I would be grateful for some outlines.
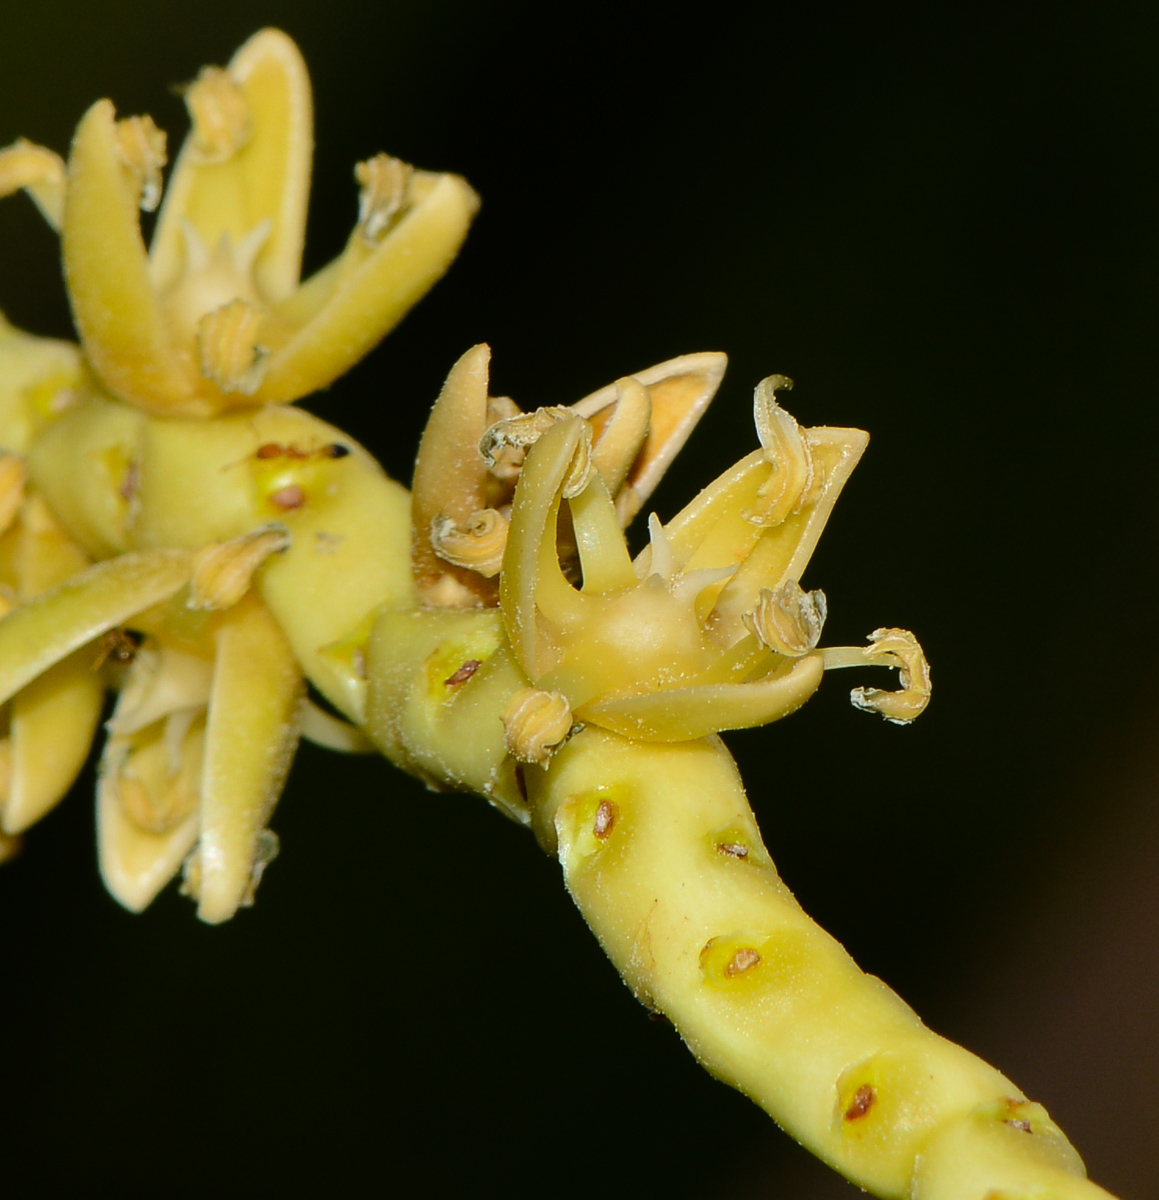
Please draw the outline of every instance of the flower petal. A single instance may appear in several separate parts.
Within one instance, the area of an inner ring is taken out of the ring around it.
[[[151,249],[150,274],[161,294],[174,285],[186,267],[186,236],[182,224],[188,221],[206,248],[216,247],[224,234],[236,246],[267,220],[270,231],[253,264],[258,291],[270,304],[287,298],[297,285],[300,271],[313,148],[311,87],[306,67],[293,40],[277,29],[264,29],[240,47],[225,72],[205,71],[186,93],[195,124],[177,159]]]
[[[151,412],[196,411],[195,382],[178,357],[150,279],[138,220],[139,185],[125,165],[112,102],[104,99],[91,107],[77,128],[69,163],[62,232],[64,267],[75,319],[86,353],[105,384],[119,397]]]
[[[10,779],[7,799],[0,806],[3,828],[6,833],[19,833],[33,824],[58,803],[68,791],[86,761],[101,714],[104,690],[100,674],[94,670],[91,653],[77,652],[55,665],[12,697],[10,716]]]
[[[101,634],[128,621],[132,616],[169,598],[189,580],[191,555],[181,550],[163,549],[132,553],[100,562],[0,618],[0,703],[8,699],[58,661]]]
[[[576,720],[589,722],[634,739],[664,742],[683,742],[728,729],[747,728],[766,724],[788,715],[804,704],[820,684],[824,669],[821,655],[814,653],[777,666],[762,679],[749,683],[705,685],[626,697],[602,697],[581,706],[574,712]]]
[[[229,919],[245,901],[254,881],[261,834],[281,792],[298,741],[303,679],[287,640],[264,605],[250,596],[224,615],[216,635],[217,653],[208,719],[200,817],[198,908],[200,918],[213,924]]]
[[[682,448],[717,391],[727,365],[727,356],[718,352],[702,352],[677,357],[637,373],[631,377],[647,390],[651,404],[651,416],[647,438],[631,465],[617,496],[617,508],[622,524],[626,526],[645,504],[670,464]],[[591,418],[618,399],[618,384],[611,384],[571,406],[579,415]]]
[[[482,343],[467,351],[452,368],[432,410],[419,447],[412,487],[412,523],[414,531],[414,575],[420,588],[433,584],[448,573],[481,599],[494,596],[495,586],[470,569],[456,568],[438,555],[431,541],[432,522],[443,516],[458,525],[465,525],[473,514],[487,508],[486,467],[478,445],[489,423],[488,410],[489,347]]]
[[[466,181],[455,175],[415,172],[409,209],[380,239],[372,241],[357,227],[342,255],[304,283],[298,293],[274,309],[274,320],[293,330],[287,341],[271,353],[263,382],[253,397],[255,402],[290,402],[328,385],[368,353],[445,272],[459,250],[480,201]]]

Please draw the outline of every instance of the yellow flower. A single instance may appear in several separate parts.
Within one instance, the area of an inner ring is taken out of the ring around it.
[[[147,116],[118,120],[110,100],[96,102],[79,124],[67,165],[52,152],[23,141],[0,153],[0,195],[23,185],[60,231],[67,283],[84,351],[108,391],[149,413],[203,415],[261,403],[290,402],[331,383],[375,345],[450,266],[479,203],[474,191],[458,176],[417,171],[383,154],[357,167],[361,193],[359,220],[342,254],[304,282],[299,281],[312,153],[312,108],[308,76],[298,50],[284,33],[265,29],[246,42],[226,69],[206,68],[185,92],[193,126],[161,203],[166,138]],[[149,254],[141,238],[137,211],[161,204]]]

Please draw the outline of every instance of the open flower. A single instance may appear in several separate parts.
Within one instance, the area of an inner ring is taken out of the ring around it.
[[[474,191],[458,176],[419,171],[383,154],[357,166],[361,205],[357,225],[341,255],[304,282],[299,281],[312,151],[312,112],[308,75],[294,42],[274,29],[251,37],[225,69],[206,67],[184,93],[193,124],[162,202],[161,172],[166,160],[165,136],[147,116],[118,120],[112,102],[102,99],[81,119],[67,165],[52,152],[22,141],[0,154],[0,194],[25,186],[60,233],[69,292],[84,351],[108,391],[150,413],[202,415],[269,402],[290,402],[327,385],[369,351],[448,268],[479,204]],[[157,226],[148,256],[142,241],[137,211],[159,206]]]
[[[524,762],[545,762],[575,723],[591,723],[637,740],[673,742],[770,722],[794,711],[817,689],[825,669],[878,664],[899,669],[901,690],[855,689],[854,704],[905,724],[923,711],[930,696],[929,669],[913,634],[892,628],[875,630],[867,647],[818,648],[828,605],[822,591],[805,592],[799,584],[836,500],[869,440],[858,429],[800,428],[775,398],[790,380],[773,375],[755,390],[755,417],[761,448],[727,471],[666,525],[650,516],[650,544],[633,562],[622,531],[714,393],[724,367],[723,356],[689,356],[631,377],[573,406],[507,416],[485,431],[472,451],[486,401],[486,348],[477,348],[457,363],[424,437],[415,479],[416,571],[432,605],[499,604],[514,661],[531,687],[515,691],[504,715],[507,751]],[[477,510],[503,449],[518,448],[521,462],[507,471],[509,503],[498,509]],[[454,589],[439,560],[457,569]],[[498,558],[498,588],[488,586]]]
[[[298,50],[284,34],[268,29],[248,41],[226,69],[206,68],[185,92],[193,126],[161,205],[165,137],[146,116],[118,120],[108,100],[94,105],[80,123],[68,162],[23,140],[0,153],[0,196],[24,187],[61,234],[66,278],[82,346],[36,338],[0,323],[0,860],[13,851],[17,836],[63,796],[87,756],[107,685],[120,692],[99,767],[98,835],[102,876],[120,903],[139,910],[184,866],[185,885],[206,921],[222,921],[248,902],[277,844],[267,825],[301,734],[343,750],[366,748],[357,729],[305,700],[306,677],[339,711],[357,721],[366,684],[358,653],[369,617],[381,605],[411,596],[406,492],[342,432],[285,403],[326,385],[368,351],[445,270],[463,239],[478,200],[462,178],[421,172],[383,154],[356,168],[362,191],[357,225],[340,257],[301,284],[299,275],[312,147],[310,86]],[[147,257],[136,211],[162,206]]]

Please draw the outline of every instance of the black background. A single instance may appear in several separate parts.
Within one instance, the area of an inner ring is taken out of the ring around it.
[[[914,628],[934,664],[935,702],[914,728],[897,729],[850,709],[841,675],[786,724],[730,737],[775,859],[807,909],[943,1032],[990,1058],[1049,1108],[1084,1153],[1093,1176],[1132,1200],[1153,1196],[1159,1165],[1152,1095],[1159,1064],[1159,697],[1156,690],[1156,389],[1159,382],[1159,10],[1153,4],[1013,4],[996,20],[969,6],[707,5],[695,20],[670,7],[335,0],[172,5],[107,2],[4,4],[0,16],[0,144],[21,134],[63,150],[84,107],[107,94],[124,114],[149,110],[178,144],[185,114],[172,90],[269,22],[298,38],[315,78],[318,142],[307,267],[338,251],[355,216],[352,163],[378,150],[469,177],[485,203],[459,263],[368,361],[307,406],[360,437],[398,478],[408,478],[418,434],[447,367],[476,340],[493,345],[493,389],[529,406],[568,402],[621,375],[686,350],[727,350],[731,370],[709,417],[654,500],[663,517],[753,445],[751,387],[774,370],[797,379],[788,407],[806,424],[860,425],[874,436],[805,581],[829,595],[828,643],[857,642],[879,624]],[[47,1194],[103,1184],[127,1193],[248,1195],[298,1185],[424,1195],[485,1186],[513,1195],[838,1197],[856,1193],[793,1146],[753,1105],[702,1074],[669,1030],[649,1022],[607,964],[532,840],[472,798],[430,795],[378,759],[344,759],[304,746],[274,823],[284,847],[253,910],[211,930],[170,889],[144,917],[129,917],[102,893],[94,866],[89,775],[0,876],[0,1016],[5,1169]],[[17,324],[65,336],[69,328],[51,235],[24,198],[0,207],[0,305]]]

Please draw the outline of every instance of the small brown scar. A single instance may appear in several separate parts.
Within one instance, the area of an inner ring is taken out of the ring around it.
[[[741,843],[723,842],[725,843],[718,843],[716,848],[719,853],[731,858],[740,859],[747,859],[749,852],[749,847]]]
[[[256,457],[259,459],[270,459],[278,457],[282,455],[283,449],[279,444],[270,442],[262,445],[256,450]]]
[[[274,506],[285,511],[293,510],[303,506],[306,499],[304,490],[299,485],[290,485],[279,489],[270,494],[269,499]]]
[[[445,686],[452,688],[459,686],[471,678],[481,666],[481,660],[469,659],[462,664],[453,674],[444,681]]]
[[[596,812],[593,828],[593,832],[596,838],[603,840],[609,836],[613,828],[616,819],[617,811],[615,804],[610,801],[605,800],[600,802]]]
[[[130,460],[121,483],[119,490],[120,497],[127,501],[131,501],[136,493],[139,483],[139,465],[136,460]]]
[[[1013,1118],[1005,1121],[1004,1124],[1028,1134],[1032,1133],[1031,1121],[1024,1119]]]
[[[861,1086],[855,1093],[849,1106],[844,1113],[844,1120],[849,1121],[854,1121],[864,1118],[871,1110],[875,1102],[876,1096],[875,1089],[870,1085],[866,1084]]]
[[[735,976],[744,973],[757,965],[761,961],[759,953],[754,949],[746,947],[736,951],[726,968],[726,975]]]

